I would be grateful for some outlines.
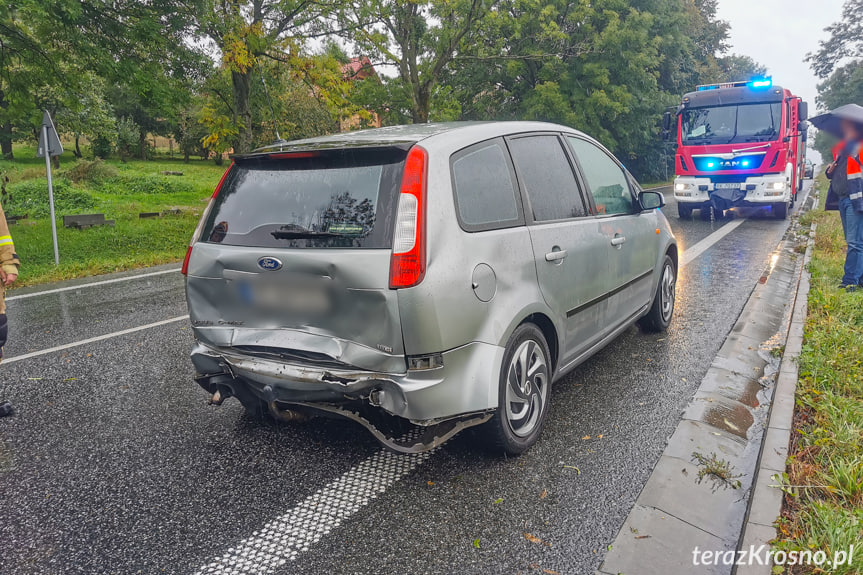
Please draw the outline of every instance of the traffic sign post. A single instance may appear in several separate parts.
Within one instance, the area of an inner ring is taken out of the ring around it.
[[[59,256],[53,188],[51,165],[51,157],[61,155],[63,150],[58,134],[47,111],[43,113],[43,119],[37,151],[37,157],[44,157],[46,162],[49,202],[51,224],[55,265],[59,265]]]

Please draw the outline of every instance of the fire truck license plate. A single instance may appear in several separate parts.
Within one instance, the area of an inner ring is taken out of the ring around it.
[[[717,183],[715,186],[716,189],[738,189],[740,188],[740,184],[736,183]]]

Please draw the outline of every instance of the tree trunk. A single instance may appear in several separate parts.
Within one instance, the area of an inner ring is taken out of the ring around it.
[[[251,151],[252,147],[252,116],[250,104],[251,70],[244,73],[232,71],[232,84],[234,107],[234,122],[239,126],[239,131],[234,148],[234,153],[246,153]]]
[[[2,155],[3,159],[9,160],[13,160],[14,156],[12,146],[12,124],[9,122],[5,122],[0,128],[0,152]]]
[[[139,150],[140,156],[139,156],[141,160],[147,160],[146,147],[147,149],[146,133],[142,130],[139,135]]]
[[[412,122],[416,124],[419,123],[426,123],[429,121],[430,105],[430,91],[422,89],[419,89],[417,92],[412,112]]]
[[[76,133],[74,142],[75,142],[74,156],[79,159],[82,158],[82,153],[80,149],[80,142],[79,144],[80,136]]]
[[[0,127],[0,154],[2,154],[3,159],[10,160],[14,159],[12,144],[12,129],[13,127],[10,121],[5,121]],[[9,106],[9,102],[5,100],[5,95],[0,89],[0,109],[7,110]]]

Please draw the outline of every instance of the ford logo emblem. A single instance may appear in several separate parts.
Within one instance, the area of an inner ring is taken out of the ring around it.
[[[260,268],[267,271],[275,271],[281,269],[283,265],[279,259],[268,256],[258,258],[257,263]]]

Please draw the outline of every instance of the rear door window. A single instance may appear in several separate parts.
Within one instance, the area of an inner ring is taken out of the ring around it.
[[[497,139],[472,146],[453,155],[451,163],[453,184],[460,224],[464,230],[471,231],[509,227],[517,225],[522,221],[521,208],[507,151],[502,140]]]
[[[587,212],[573,171],[561,142],[557,135],[537,135],[513,138],[507,141],[520,183],[526,191],[534,221],[550,221],[585,216]]]
[[[238,159],[220,190],[201,236],[203,241],[239,246],[295,248],[391,248],[394,225],[394,214],[406,152],[398,149],[361,150],[332,151],[269,157]]]
[[[575,137],[567,137],[569,142],[578,160],[584,177],[592,195],[598,215],[631,214],[635,212],[635,204],[626,173],[609,154],[591,142]]]

